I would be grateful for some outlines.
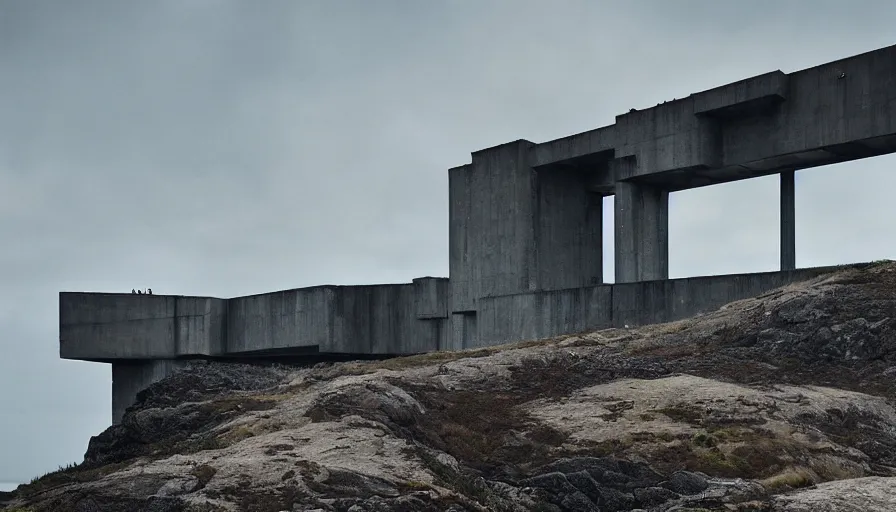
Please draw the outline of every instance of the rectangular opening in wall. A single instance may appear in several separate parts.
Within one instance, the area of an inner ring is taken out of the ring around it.
[[[615,283],[615,262],[614,209],[614,195],[603,197],[602,234],[602,246],[603,280],[604,283]]]
[[[780,197],[779,192],[779,174],[676,192],[669,194],[669,278],[775,271],[780,267],[779,246],[780,241],[779,222]]]
[[[896,238],[892,237],[896,208],[892,190],[896,189],[896,153],[797,171],[795,182],[796,256],[797,267],[813,267],[872,261],[883,259],[896,259]]]

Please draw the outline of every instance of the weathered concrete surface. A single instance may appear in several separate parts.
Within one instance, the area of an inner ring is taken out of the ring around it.
[[[335,354],[408,354],[445,349],[450,339],[449,316],[450,286],[444,278],[422,278],[410,284],[358,286],[322,286],[227,299],[175,296],[120,294],[60,293],[60,354],[62,358],[101,361],[144,359],[171,359],[196,356],[222,357],[241,355],[330,353]]]
[[[668,192],[650,185],[627,182],[621,182],[616,185],[615,205],[615,283],[625,283],[663,279],[668,278]]]
[[[478,317],[478,338],[468,341],[462,348],[487,346],[526,339],[537,339],[610,327],[630,327],[674,321],[713,311],[731,302],[755,296],[782,286],[836,271],[837,267],[821,267],[784,272],[772,272],[686,278],[598,286],[593,287],[509,295],[481,299]]]
[[[120,360],[163,359],[198,356],[234,357],[252,355],[352,354],[367,355],[394,355],[469,348],[525,339],[535,339],[597,328],[667,322],[711,311],[727,303],[756,295],[783,285],[835,270],[830,267],[786,271],[647,281],[512,294],[480,298],[476,311],[449,315],[446,308],[451,290],[444,279],[427,278],[407,285],[324,286],[227,299],[116,294],[60,293],[60,311],[66,311],[60,326],[61,358],[115,362]]]
[[[98,360],[168,358],[192,355],[217,355],[225,352],[221,343],[224,338],[223,323],[226,313],[226,301],[217,298],[101,293],[77,293],[61,292],[60,297],[60,357],[68,359]]]
[[[297,289],[230,299],[228,304],[226,348],[228,353],[248,353],[287,348],[311,348],[315,350],[320,346],[327,347],[332,336],[332,309],[333,299],[336,293],[336,287],[314,287],[303,289]]]
[[[602,282],[602,196],[589,191],[589,172],[576,168],[534,170],[529,161],[530,141],[517,141],[473,153],[472,164],[449,170],[450,206],[450,273],[453,293],[452,308],[457,312],[475,309],[478,297],[594,285]]]

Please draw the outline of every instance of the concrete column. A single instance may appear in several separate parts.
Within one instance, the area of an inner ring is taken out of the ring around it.
[[[780,174],[780,266],[781,270],[793,270],[796,268],[795,257],[795,184],[794,171],[785,171]]]
[[[190,361],[182,360],[150,359],[146,360],[131,360],[112,363],[112,424],[119,424],[127,408],[134,404],[138,393],[152,384],[161,380],[179,369],[188,365]]]
[[[615,282],[620,283],[668,279],[668,192],[648,185],[630,182],[621,181],[616,183],[615,194]]]

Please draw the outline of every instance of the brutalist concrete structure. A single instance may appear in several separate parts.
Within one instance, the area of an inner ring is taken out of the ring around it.
[[[679,319],[828,271],[795,268],[794,172],[827,164],[896,152],[896,45],[792,73],[775,71],[617,116],[613,125],[543,143],[519,140],[474,152],[470,163],[449,170],[450,222],[450,279],[426,277],[404,284],[370,286],[320,286],[231,299],[99,293],[60,293],[60,357],[113,363],[113,418],[117,422],[138,391],[195,357],[215,358],[323,354],[387,355],[466,348],[614,326],[633,325]],[[766,198],[761,204],[781,204],[781,271],[668,280],[668,197],[671,192],[773,174],[781,175],[780,202]],[[602,197],[615,195],[615,284],[604,284],[602,273]]]

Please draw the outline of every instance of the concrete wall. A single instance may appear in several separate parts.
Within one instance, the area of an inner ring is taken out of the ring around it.
[[[535,290],[547,290],[572,288],[602,284],[602,221],[603,205],[602,196],[588,191],[587,182],[590,175],[581,168],[542,168],[535,171],[536,187],[536,199],[534,215],[535,256],[534,261],[536,275]]]
[[[409,354],[441,349],[447,344],[449,287],[446,279],[426,278],[410,284],[355,286],[333,286],[306,288],[232,299],[228,300],[227,354],[258,353],[294,348],[306,348],[327,353],[366,354]]]
[[[612,322],[612,298],[613,284],[591,287],[521,294],[481,299],[477,318],[478,330],[476,338],[470,341],[468,346],[486,346],[505,342],[536,339],[567,333],[610,327]]]
[[[203,297],[179,297],[175,296],[62,292],[60,296],[60,354],[61,358],[95,360],[169,358],[181,355],[213,355],[221,353],[221,336],[225,307],[225,300]]]
[[[228,353],[247,353],[288,348],[326,346],[332,338],[333,302],[337,292],[337,287],[313,287],[315,288],[296,289],[230,299],[227,303],[226,349]]]
[[[645,325],[679,320],[715,310],[728,303],[755,296],[790,283],[808,279],[830,272],[833,268],[814,268],[789,271],[713,276],[617,284],[574,289],[527,293],[496,297],[482,298],[477,316],[478,330],[476,338],[468,342],[470,346],[484,346],[513,341],[542,338],[603,328]]]
[[[227,314],[227,301],[214,298],[177,296],[175,300],[174,331],[175,345],[178,356],[209,355],[217,355],[225,352],[226,348],[223,344],[226,326],[225,321]]]
[[[149,360],[113,362],[112,367],[112,418],[113,424],[119,424],[126,409],[134,403],[138,393],[152,384],[161,380],[180,368],[186,366],[189,362],[183,361],[160,359],[153,359]]]
[[[450,226],[449,230],[450,266],[453,312],[474,311],[479,297],[593,285],[602,283],[602,196],[589,192],[588,184],[593,174],[586,169],[570,167],[532,167],[529,162],[533,144],[526,141],[518,141],[473,153],[472,164],[449,170]]]
[[[536,289],[533,215],[535,206],[533,199],[535,190],[534,172],[529,165],[529,150],[532,144],[526,141],[517,141],[472,153],[472,164],[449,170],[449,229],[450,269],[453,311],[474,310],[477,297],[530,291]]]
[[[450,344],[449,309],[451,286],[446,278],[420,278],[409,284],[358,286],[327,286],[289,290],[225,300],[216,298],[122,294],[60,293],[60,354],[61,358],[104,361],[135,359],[172,359],[180,357],[259,354],[292,351],[362,354],[408,354],[444,349]]]
[[[321,347],[321,351],[336,353],[396,354],[407,354],[438,350],[444,346],[447,332],[444,318],[417,319],[416,284],[401,285],[355,286],[341,288],[335,297],[334,310],[333,335],[327,344]]]
[[[683,319],[702,313],[713,311],[728,303],[756,296],[787,284],[813,278],[832,271],[831,267],[802,269],[783,272],[773,272],[697,277],[613,285],[612,295],[612,322],[614,326],[632,326],[666,322]]]

